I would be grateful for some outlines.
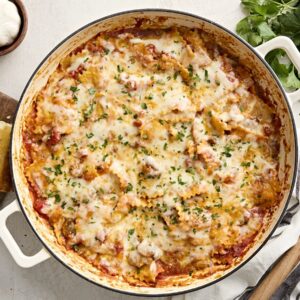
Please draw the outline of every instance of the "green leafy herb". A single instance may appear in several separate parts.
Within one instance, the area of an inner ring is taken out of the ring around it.
[[[206,69],[204,70],[205,76],[205,81],[209,83],[210,83],[210,80],[208,75],[208,71]]]
[[[62,173],[61,167],[63,167],[59,164],[54,166],[55,172],[54,170],[55,176],[63,174]]]
[[[124,67],[123,69],[120,65],[117,65],[117,69],[119,73],[120,73],[124,71]]]
[[[127,193],[133,190],[133,187],[131,183],[129,183],[126,188],[125,192]]]
[[[252,162],[243,162],[242,161],[241,166],[246,167],[250,167],[251,163]]]
[[[185,136],[183,132],[178,132],[176,135],[176,139],[181,142],[183,141],[183,139]]]
[[[232,156],[231,152],[233,149],[228,146],[225,146],[224,148],[224,152],[223,150],[222,155],[225,155],[227,157],[231,157]]]
[[[96,89],[94,88],[89,88],[88,91],[90,95],[94,95],[96,93]]]
[[[190,63],[188,66],[189,76],[192,77],[193,77],[193,67]]]
[[[291,89],[300,88],[300,81],[297,76],[296,71],[293,65],[289,60],[286,55],[284,51],[280,49],[277,49],[270,52],[266,55],[266,59],[267,61],[275,72],[283,84],[287,89]]]
[[[211,216],[213,220],[214,220],[220,216],[216,213],[213,213]]]
[[[74,94],[76,92],[80,90],[75,86],[71,86],[70,89]]]
[[[194,175],[195,173],[195,169],[191,167],[190,167],[186,169],[186,172],[191,174]]]
[[[128,241],[130,239],[133,234],[134,234],[135,230],[134,228],[130,229],[128,231]]]
[[[124,112],[123,113],[124,115],[128,115],[132,114],[132,110],[131,112],[130,110],[124,103],[122,106]]]
[[[92,132],[91,133],[87,133],[86,136],[88,139],[92,138],[94,135]]]
[[[59,194],[55,194],[54,198],[55,196],[55,203],[59,203],[61,200],[61,199]]]
[[[181,185],[184,185],[188,182],[184,182],[182,179],[181,175],[180,174],[177,178],[178,183]]]
[[[173,76],[173,79],[176,80],[179,74],[179,73],[180,72],[176,71]]]
[[[147,108],[147,104],[146,103],[142,103],[141,106],[142,109],[146,110]]]
[[[104,139],[104,141],[102,145],[102,148],[106,148],[106,147],[108,144],[108,139],[106,139],[108,138]]]
[[[279,35],[284,35],[292,39],[300,51],[300,0],[241,0],[242,4],[248,10],[249,15],[243,19],[237,24],[236,29],[238,34],[252,45],[257,46]],[[266,59],[273,69],[286,89],[296,89],[300,88],[300,81],[298,73],[284,51],[279,49],[276,49],[267,54]]]

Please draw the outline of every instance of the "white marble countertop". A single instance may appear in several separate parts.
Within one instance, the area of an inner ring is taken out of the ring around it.
[[[141,8],[166,8],[185,11],[200,15],[213,20],[233,30],[237,22],[243,15],[240,5],[240,0],[117,0],[34,0],[23,0],[29,15],[29,26],[27,35],[21,45],[13,52],[0,58],[0,90],[18,100],[27,81],[39,63],[53,47],[68,35],[83,25],[106,15],[120,11]],[[0,300],[23,299],[33,300],[38,299],[62,299],[66,300],[87,299],[134,299],[131,297],[117,294],[91,284],[69,271],[53,258],[31,269],[23,269],[17,266],[1,241],[0,242]],[[40,243],[34,235],[21,214],[17,214],[8,219],[9,226],[26,254],[33,254],[41,247]],[[0,204],[0,208],[13,199],[14,195],[9,195],[4,203]]]

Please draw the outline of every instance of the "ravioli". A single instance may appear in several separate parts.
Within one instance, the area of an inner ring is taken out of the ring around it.
[[[257,93],[255,81],[250,72],[220,47],[208,34],[197,29],[173,27],[165,29],[148,29],[132,28],[118,32],[103,32],[73,51],[62,60],[34,101],[23,130],[24,169],[31,189],[34,207],[40,216],[48,221],[60,244],[81,256],[105,274],[141,286],[173,286],[173,276],[203,278],[228,268],[239,261],[264,229],[268,219],[281,199],[281,184],[278,177],[278,145],[280,138],[280,124],[273,108],[266,99]]]

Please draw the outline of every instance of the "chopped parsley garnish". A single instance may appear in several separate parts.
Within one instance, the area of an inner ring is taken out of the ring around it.
[[[206,82],[210,83],[210,80],[208,76],[208,71],[206,69],[204,70],[205,80]]]
[[[55,203],[59,203],[61,200],[61,198],[59,194],[55,194],[54,196],[55,198]]]
[[[133,185],[130,183],[129,182],[125,190],[125,193],[127,193],[133,190]]]
[[[151,237],[155,237],[159,235],[152,230],[154,229],[151,229]]]
[[[219,217],[219,214],[217,213],[213,213],[211,216],[213,220],[214,220]]]
[[[55,176],[63,174],[62,173],[61,167],[63,167],[59,164],[54,166],[55,172],[54,170]]]
[[[177,216],[173,215],[171,218],[171,224],[178,224],[179,223],[178,218]]]
[[[80,88],[79,90],[76,86],[72,86],[71,85],[70,90],[74,93],[80,90]]]
[[[94,107],[95,103],[93,103],[95,102],[91,103],[87,109],[83,112],[84,120],[86,120],[90,117],[94,110]]]
[[[98,120],[105,119],[109,118],[108,117],[108,114],[107,113],[103,113],[99,118]]]
[[[179,73],[180,72],[176,71],[173,76],[173,79],[176,80],[179,74]]]
[[[123,69],[120,65],[117,65],[117,69],[119,73],[120,73],[124,71],[124,67]]]
[[[92,138],[94,135],[92,132],[91,133],[87,133],[86,136],[88,139]]]
[[[97,148],[98,147],[92,144],[88,144],[87,147],[89,147],[89,148],[93,153]]]
[[[108,139],[106,138],[103,143],[102,146],[102,148],[106,148],[108,144]]]
[[[195,207],[193,210],[199,215],[203,212],[203,209],[198,207]]]
[[[132,110],[131,112],[128,107],[126,107],[123,103],[122,107],[124,111],[123,113],[124,115],[128,115],[132,114]]]
[[[134,234],[135,230],[134,228],[130,229],[128,231],[128,241],[130,239],[133,234]]]
[[[94,95],[96,93],[96,89],[94,88],[89,88],[88,91],[90,95]]]
[[[242,161],[241,166],[246,167],[250,167],[251,163],[252,162],[243,162]]]
[[[184,182],[182,179],[181,175],[179,175],[177,179],[177,180],[180,185],[184,185],[188,182]]]
[[[148,108],[146,103],[142,103],[141,106],[142,109],[146,110]]]
[[[191,77],[193,77],[193,70],[194,72],[193,67],[190,63],[188,67],[189,75]]]
[[[180,141],[181,143],[183,140],[183,139],[185,136],[183,132],[178,132],[176,136],[176,139]]]
[[[225,155],[227,157],[231,157],[232,156],[231,152],[234,150],[230,147],[228,146],[225,146],[224,148],[224,152],[223,150],[222,155]]]
[[[190,167],[186,169],[186,172],[193,175],[195,174],[195,169],[191,167]]]

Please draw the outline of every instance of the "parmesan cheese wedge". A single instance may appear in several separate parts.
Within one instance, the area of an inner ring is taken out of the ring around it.
[[[9,192],[11,189],[11,184],[9,168],[9,164],[8,155],[10,139],[11,125],[6,123],[2,121],[0,121],[0,191],[3,192]]]

